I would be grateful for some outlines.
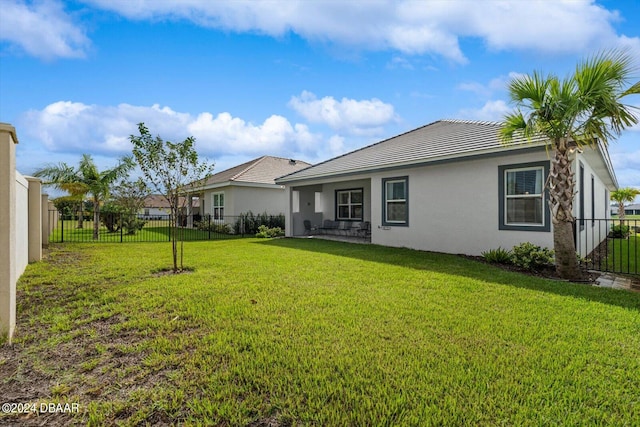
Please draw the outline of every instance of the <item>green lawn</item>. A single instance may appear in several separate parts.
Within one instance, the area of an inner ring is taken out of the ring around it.
[[[637,275],[640,274],[640,236],[637,234],[633,234],[625,239],[609,239],[608,244],[608,250],[609,254],[607,267],[611,271],[619,272]]]
[[[162,242],[169,241],[169,220],[148,220],[142,229],[131,235],[126,234],[126,232],[109,232],[107,228],[101,225],[99,231],[99,241],[104,242]],[[77,220],[59,220],[56,226],[50,236],[50,242],[93,242],[93,221],[84,221],[82,230],[77,228]],[[233,235],[217,233],[189,228],[178,229],[178,232],[183,232],[185,241],[204,240],[239,237]]]
[[[640,294],[528,277],[454,256],[399,249],[307,239],[248,239],[186,243],[186,263],[196,271],[176,276],[152,273],[171,264],[168,243],[53,245],[48,260],[29,266],[19,283],[17,332],[14,346],[0,346],[0,395],[6,401],[80,403],[80,414],[40,414],[39,418],[0,415],[0,423],[28,422],[138,425],[143,424],[371,426],[375,425],[636,425],[640,415]]]

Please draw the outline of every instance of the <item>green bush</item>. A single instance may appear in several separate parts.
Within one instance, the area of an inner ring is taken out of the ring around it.
[[[120,220],[120,225],[124,230],[127,235],[135,235],[138,231],[142,229],[147,222],[141,219],[136,216],[123,215]]]
[[[512,254],[511,259],[512,263],[520,267],[530,270],[539,270],[554,266],[554,251],[548,248],[542,248],[529,242],[525,242],[518,245],[514,246],[511,252]]]
[[[497,249],[493,249],[483,252],[482,251],[482,255],[487,262],[492,263],[508,264],[512,262],[512,255],[510,251],[499,247]]]
[[[277,237],[285,235],[283,231],[280,227],[276,227],[270,228],[265,225],[260,225],[256,234],[256,237],[263,238],[270,238]]]
[[[630,227],[626,225],[618,224],[620,225],[612,225],[611,230],[608,236],[610,238],[627,239],[630,235]]]
[[[208,215],[204,220],[194,223],[195,227],[199,230],[206,231],[211,231],[212,233],[223,234],[231,234],[232,232],[230,225],[226,223],[221,222],[217,222],[217,220],[211,220]]]
[[[279,228],[284,230],[285,226],[285,219],[284,214],[274,215],[270,215],[265,212],[255,216],[250,210],[246,213],[241,213],[234,225],[234,234],[254,234],[259,232],[259,227],[263,225],[269,228]]]

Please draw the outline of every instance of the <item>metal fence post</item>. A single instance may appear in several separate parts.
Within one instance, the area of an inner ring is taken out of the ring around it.
[[[62,214],[61,216],[60,214],[61,220],[61,243],[65,242],[64,241],[64,214]]]

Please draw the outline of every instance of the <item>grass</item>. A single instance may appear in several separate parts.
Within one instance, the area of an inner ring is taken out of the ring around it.
[[[144,227],[133,235],[129,235],[124,232],[111,232],[101,224],[99,231],[99,241],[104,242],[164,242],[169,241],[169,220],[148,220]],[[93,242],[93,221],[85,220],[82,229],[77,229],[77,220],[59,220],[57,225],[53,230],[50,236],[50,242]],[[237,236],[206,231],[189,228],[182,228],[177,231],[184,233],[184,240],[188,241],[218,239],[223,239],[236,238]]]
[[[168,243],[53,245],[47,261],[30,265],[19,283],[16,344],[0,348],[0,394],[8,401],[80,402],[80,414],[58,414],[37,418],[50,423],[117,424],[304,425],[635,425],[640,415],[640,294],[524,276],[455,256],[384,247],[307,239],[239,240],[188,243],[185,258],[193,273],[155,276],[153,272],[171,264]],[[0,422],[22,420],[4,415]]]
[[[608,239],[608,253],[610,254],[607,261],[609,270],[619,272],[637,275],[640,274],[640,267],[639,263],[640,259],[640,237],[637,233],[631,235],[625,239]]]

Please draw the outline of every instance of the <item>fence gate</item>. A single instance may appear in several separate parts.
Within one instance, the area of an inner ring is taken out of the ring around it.
[[[574,226],[576,249],[581,258],[581,263],[588,269],[606,272],[640,275],[640,220],[634,219],[576,219]]]

